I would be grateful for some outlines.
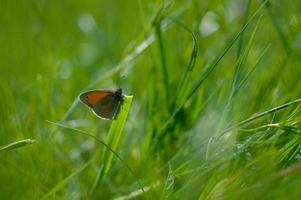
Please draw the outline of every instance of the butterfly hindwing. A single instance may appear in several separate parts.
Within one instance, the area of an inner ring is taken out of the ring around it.
[[[119,105],[120,101],[117,101],[115,96],[113,95],[115,94],[110,94],[99,100],[92,108],[95,114],[103,118],[108,119],[114,119],[115,116],[119,108]]]

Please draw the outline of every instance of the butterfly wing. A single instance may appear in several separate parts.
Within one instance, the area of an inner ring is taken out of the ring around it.
[[[93,108],[97,102],[106,97],[113,94],[113,92],[108,90],[95,90],[91,91],[85,92],[81,94],[80,94],[79,98],[81,102],[82,102],[91,108]]]
[[[92,108],[95,114],[99,116],[100,117],[107,119],[114,119],[115,116],[119,108],[120,100],[115,97],[113,93],[112,93],[100,99]]]

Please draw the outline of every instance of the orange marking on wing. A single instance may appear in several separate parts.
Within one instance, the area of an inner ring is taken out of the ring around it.
[[[87,101],[89,105],[93,106],[101,99],[111,94],[113,92],[105,91],[91,91],[91,92],[87,94],[88,97]]]

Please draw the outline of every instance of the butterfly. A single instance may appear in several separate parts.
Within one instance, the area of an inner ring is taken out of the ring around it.
[[[123,99],[122,90],[123,89],[119,88],[118,89],[114,91],[108,90],[93,90],[81,93],[79,96],[79,100],[86,105],[92,110],[94,114],[101,118],[110,120],[115,118],[118,113],[119,109],[119,107]]]

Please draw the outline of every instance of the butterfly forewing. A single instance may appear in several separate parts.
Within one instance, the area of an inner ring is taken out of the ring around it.
[[[114,92],[107,90],[93,90],[95,91],[90,91],[80,94],[80,97],[79,97],[81,101],[91,108],[93,108],[93,105],[94,107],[96,103],[105,97],[112,94]]]

